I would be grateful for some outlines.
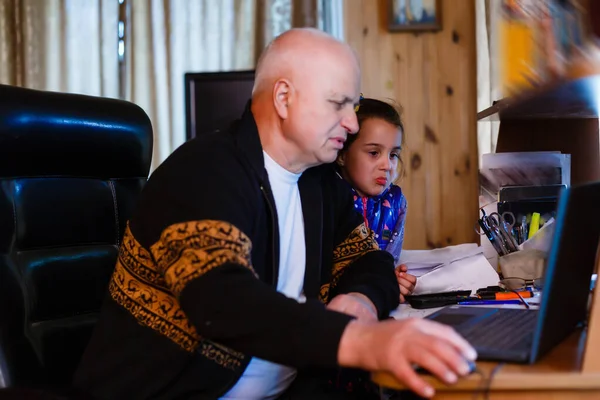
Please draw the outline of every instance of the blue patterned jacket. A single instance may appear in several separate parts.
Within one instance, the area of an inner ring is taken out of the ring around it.
[[[387,251],[393,255],[396,265],[398,264],[403,244],[407,205],[406,198],[399,186],[393,184],[380,195],[375,197],[362,197],[352,188],[355,209],[362,215],[365,223],[375,234],[376,241],[381,249]]]

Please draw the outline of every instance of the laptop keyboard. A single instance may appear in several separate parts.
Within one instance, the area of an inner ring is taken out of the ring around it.
[[[505,351],[525,349],[529,349],[533,340],[533,336],[538,315],[538,311],[511,309],[499,309],[494,314],[477,323],[457,328],[457,331],[476,348],[492,348],[499,351]]]

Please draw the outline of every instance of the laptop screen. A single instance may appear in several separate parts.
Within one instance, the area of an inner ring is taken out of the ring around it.
[[[600,240],[600,213],[596,211],[600,200],[600,182],[569,187],[562,192],[558,204],[556,227],[544,277],[542,298],[539,313],[538,324],[535,334],[532,349],[531,362],[537,359],[572,333],[574,328],[586,320],[591,278],[596,264],[598,247]]]

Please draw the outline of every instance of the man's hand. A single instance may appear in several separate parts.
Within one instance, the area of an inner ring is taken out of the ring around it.
[[[413,291],[415,287],[417,281],[416,277],[412,275],[407,273],[408,269],[406,265],[402,264],[395,269],[396,275],[400,289],[401,294],[400,295],[400,303],[405,303],[405,296],[410,295]]]
[[[373,303],[370,301],[368,297],[362,294],[352,292],[352,293],[337,295],[331,300],[327,306],[328,309],[339,312],[351,315],[357,318],[358,320],[366,322],[378,320],[377,314],[377,310]]]
[[[470,371],[466,360],[476,360],[476,352],[454,329],[436,322],[422,319],[407,319],[402,321],[388,320],[381,322],[363,322],[355,319],[349,323],[342,336],[338,351],[338,361],[341,366],[365,369],[369,371],[384,371],[389,372],[419,395],[428,398],[434,396],[434,389],[418,376],[413,366],[417,365],[429,371],[447,384],[455,383],[459,375],[465,375]]]

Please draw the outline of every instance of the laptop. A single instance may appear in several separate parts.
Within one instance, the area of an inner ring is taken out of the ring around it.
[[[594,272],[600,235],[600,182],[569,187],[561,192],[558,204],[555,232],[543,279],[543,287],[540,306],[537,310],[532,309],[492,308],[461,306],[448,306],[427,317],[428,318],[451,326],[467,340],[478,352],[478,360],[501,361],[520,363],[534,363],[578,328],[584,325],[587,319],[591,280]]]

